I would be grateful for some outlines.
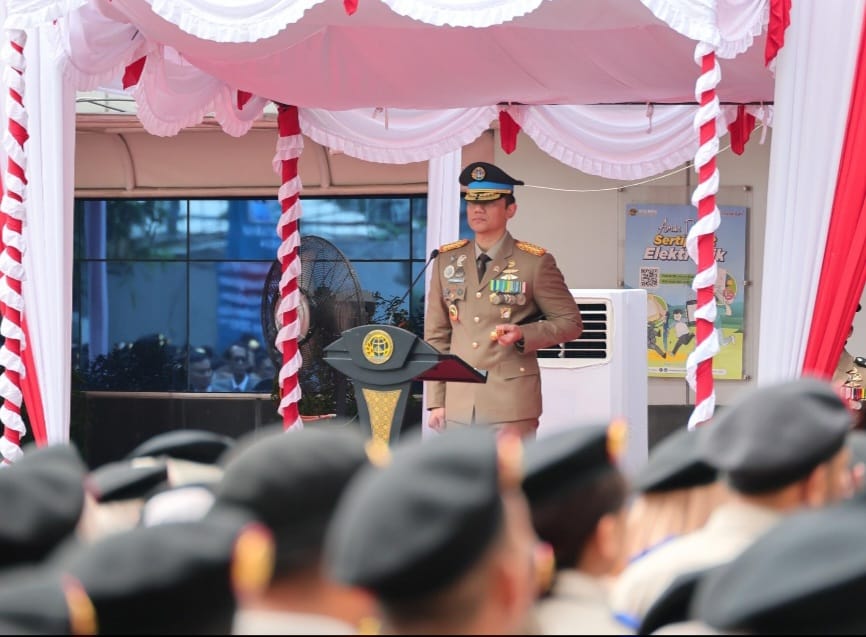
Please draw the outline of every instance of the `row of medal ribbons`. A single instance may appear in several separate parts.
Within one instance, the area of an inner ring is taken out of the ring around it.
[[[526,283],[519,280],[494,279],[489,282],[489,288],[491,291],[509,294],[525,294],[526,290]]]

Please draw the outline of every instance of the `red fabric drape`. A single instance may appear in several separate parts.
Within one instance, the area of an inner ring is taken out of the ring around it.
[[[517,137],[521,127],[506,110],[500,110],[498,116],[500,127],[500,141],[501,147],[506,154],[513,153],[517,145]]]
[[[241,111],[251,98],[252,94],[249,92],[241,90],[237,90],[237,108]]]
[[[735,121],[728,125],[728,129],[730,137],[731,151],[738,155],[742,155],[744,151],[745,145],[748,141],[756,123],[756,118],[752,115],[746,112],[744,104],[739,104]]]
[[[866,21],[865,14],[861,30],[861,38],[845,137],[843,144],[820,279],[803,368],[804,374],[830,378],[837,365],[866,281],[866,44],[863,37]]]
[[[122,79],[122,87],[126,89],[137,84],[141,77],[146,60],[146,56],[143,56],[126,66]]]
[[[784,46],[784,37],[785,31],[790,24],[791,0],[770,0],[770,11],[765,48],[765,65],[769,65],[775,58],[779,50]]]

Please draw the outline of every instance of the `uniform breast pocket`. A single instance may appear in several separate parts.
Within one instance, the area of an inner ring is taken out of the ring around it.
[[[536,375],[540,374],[537,361],[534,357],[528,358],[506,361],[499,364],[498,369],[500,377],[506,380]]]

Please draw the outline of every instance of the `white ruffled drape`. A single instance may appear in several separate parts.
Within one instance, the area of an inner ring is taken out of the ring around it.
[[[390,109],[358,109],[347,111],[327,111],[319,109],[300,109],[300,121],[303,132],[314,141],[329,148],[366,161],[399,164],[423,161],[452,153],[475,140],[488,128],[497,114],[497,107],[491,106],[482,108],[454,109],[429,111]]]
[[[769,0],[640,0],[658,18],[679,33],[695,41],[704,42],[713,46],[717,56],[724,58],[732,58],[748,49],[767,23],[769,15]]]
[[[758,384],[767,384],[797,377],[801,373],[821,270],[850,98],[852,80],[857,58],[864,0],[846,2],[794,3],[785,46],[781,51],[776,65],[775,128],[770,160],[762,285],[759,291],[760,311]]]

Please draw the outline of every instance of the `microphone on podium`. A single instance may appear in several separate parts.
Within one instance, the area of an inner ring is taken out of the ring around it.
[[[429,266],[432,261],[439,255],[439,248],[434,248],[431,252],[423,268],[416,276],[402,297],[401,297],[399,305],[401,305],[406,299],[415,285],[424,273]]]

